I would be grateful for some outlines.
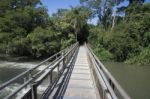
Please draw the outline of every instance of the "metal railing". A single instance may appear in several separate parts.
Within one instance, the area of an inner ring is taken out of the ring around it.
[[[131,99],[128,95],[120,85],[111,74],[99,60],[95,54],[93,52],[90,47],[86,44],[88,54],[88,58],[91,65],[92,72],[94,77],[97,88],[99,92],[101,98],[104,99]]]
[[[37,87],[47,78],[49,78],[49,85],[47,86],[52,86],[52,85],[55,81],[57,77],[62,73],[65,68],[66,64],[67,64],[74,53],[77,49],[78,47],[78,43],[75,44],[57,53],[40,63],[36,66],[35,67],[28,70],[24,72],[13,78],[5,83],[1,85],[0,86],[0,91],[4,89],[19,80],[24,80],[24,83],[22,84],[15,90],[11,93],[5,97],[5,99],[9,99],[16,98],[18,93],[22,92],[20,91],[24,89],[27,91],[22,95],[21,99],[37,99],[38,96],[37,91]],[[41,70],[36,70],[39,68],[44,65],[44,68]],[[56,70],[57,71],[57,75],[53,75],[53,74]]]

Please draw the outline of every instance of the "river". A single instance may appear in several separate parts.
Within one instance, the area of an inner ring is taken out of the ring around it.
[[[21,73],[26,70],[35,66],[37,64],[32,62],[28,62],[20,63],[14,62],[0,61],[0,84],[1,84],[7,81],[13,77]]]
[[[103,62],[103,63],[106,67],[121,85],[131,97],[133,99],[150,99],[150,66],[144,66],[130,65],[122,63],[114,62]],[[40,62],[26,62],[20,63],[14,62],[0,61],[0,84],[4,83],[6,81],[28,69],[33,67]],[[12,91],[18,86],[19,82],[14,85],[8,88],[6,88],[5,93],[6,94],[11,92]],[[4,93],[5,92],[0,92],[0,99],[1,99]]]
[[[19,74],[20,74],[25,71],[36,66],[36,65],[40,63],[40,61],[26,62],[15,62],[1,61],[0,59],[0,84],[1,84],[9,80]],[[6,96],[11,93],[19,87],[20,85],[24,83],[25,82],[21,79],[19,80],[18,80],[13,84],[7,87],[0,91],[0,99],[2,99]],[[38,99],[40,96],[48,86],[49,84],[49,79],[45,79],[37,88],[38,94]],[[16,95],[16,98],[19,99],[21,98],[19,97],[20,95],[21,94],[27,91],[25,90],[27,89],[23,89],[20,93]],[[45,65],[41,65],[37,70],[38,71],[43,70],[45,67]],[[53,74],[54,73],[53,75],[57,75],[57,74],[54,70]]]
[[[103,63],[106,67],[116,79],[120,84],[126,91],[132,99],[150,99],[150,66],[146,66],[132,65],[127,64],[123,63],[115,62],[103,62]]]
[[[17,62],[0,61],[0,84],[4,83],[5,82],[19,74],[25,71],[30,68],[34,68],[33,67],[40,62],[25,62],[21,63]],[[4,90],[0,91],[0,99],[3,99],[3,97],[10,93],[17,88],[19,88],[17,87],[21,85],[19,84],[24,82],[20,80],[21,81],[18,81],[14,84],[10,86],[5,88]]]

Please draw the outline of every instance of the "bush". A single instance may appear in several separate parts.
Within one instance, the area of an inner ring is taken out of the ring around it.
[[[94,53],[95,53],[100,60],[105,61],[111,61],[113,58],[113,56],[110,52],[103,48],[94,48],[96,49],[93,48]]]
[[[150,48],[143,48],[145,49],[141,49],[143,50],[138,54],[129,58],[130,59],[126,60],[126,63],[136,63],[140,64],[149,65],[150,63]]]
[[[98,57],[99,59],[105,61],[112,60],[113,59],[113,55],[107,50],[104,48],[103,40],[104,36],[104,32],[105,34],[104,30],[98,29],[100,28],[95,27],[95,28],[90,29],[90,34],[91,34],[88,39],[90,45],[93,51]]]
[[[45,58],[48,54],[48,56],[53,54],[59,51],[60,49],[60,42],[57,37],[55,32],[55,35],[52,30],[46,29],[40,28],[42,27],[37,27],[34,31],[27,36],[31,43],[31,48],[32,48],[31,52],[34,57],[40,57],[45,56]]]

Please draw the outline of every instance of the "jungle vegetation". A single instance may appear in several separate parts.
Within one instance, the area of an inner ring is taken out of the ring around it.
[[[116,12],[113,12],[113,7],[118,5],[119,4],[125,0],[118,0],[118,2],[113,2],[113,0],[109,0],[104,2],[97,0],[95,2],[91,2],[91,0],[80,0],[83,4],[91,9],[94,15],[98,17],[98,25],[96,26],[91,25],[89,31],[89,35],[88,40],[91,46],[96,54],[101,60],[110,61],[124,62],[129,63],[133,63],[149,65],[150,63],[150,3],[146,3],[145,4],[143,0],[129,0],[129,2],[128,6],[122,6],[117,8]],[[103,5],[104,6],[99,6],[99,5]]]
[[[51,16],[48,15],[48,12],[46,8],[42,4],[40,0],[0,0],[0,53],[3,54],[7,54],[11,56],[26,56],[34,58],[47,57],[63,49],[76,41],[75,37],[75,33],[79,33],[81,31],[86,31],[87,27],[87,26],[86,19],[87,21],[89,15],[87,14],[90,14],[86,8],[82,7],[78,7],[70,9],[58,9],[58,11]]]
[[[101,60],[110,61],[119,61],[129,63],[150,64],[150,3],[144,3],[144,0],[128,0],[129,4],[126,6],[117,7],[116,11],[114,11],[113,8],[126,0],[79,0],[81,5],[80,6],[72,7],[69,9],[58,9],[58,11],[51,16],[49,16],[46,7],[42,4],[40,0],[0,0],[0,54],[4,54],[12,56],[26,56],[34,58],[48,57],[55,53],[76,42],[76,37],[79,42],[87,41],[92,48],[94,52]],[[94,25],[87,22],[96,17],[98,18],[97,25]]]

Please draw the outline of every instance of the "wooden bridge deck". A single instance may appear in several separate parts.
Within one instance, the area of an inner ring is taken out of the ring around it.
[[[65,92],[63,99],[98,99],[98,98],[96,94],[96,88],[95,88],[92,76],[90,69],[90,67],[88,63],[86,49],[84,46],[81,46],[79,49],[79,50],[75,64],[73,71],[71,75],[71,77],[69,81],[69,83]]]

